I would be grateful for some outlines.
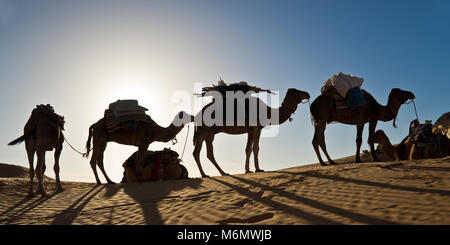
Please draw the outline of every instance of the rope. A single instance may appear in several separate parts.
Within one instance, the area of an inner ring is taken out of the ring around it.
[[[83,153],[74,148],[67,140],[63,134],[64,141],[71,147],[69,148],[71,148],[76,152],[84,157],[86,156],[88,152],[90,152],[93,148],[92,147],[89,151],[85,153]]]
[[[189,133],[189,128],[190,128],[188,124],[187,132],[184,145],[183,148],[182,154],[180,160],[181,158],[181,162],[182,160],[184,155],[187,142]]]
[[[405,102],[405,104],[408,104],[413,103],[415,113],[416,117],[416,118],[420,123],[418,116],[417,110],[416,108],[415,101],[413,99],[409,102]]]

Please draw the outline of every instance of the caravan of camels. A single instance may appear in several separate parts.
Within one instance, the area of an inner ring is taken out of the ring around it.
[[[253,152],[255,172],[263,172],[259,165],[258,153],[261,131],[265,126],[282,124],[291,119],[299,104],[309,102],[310,93],[293,88],[289,88],[279,108],[272,108],[252,94],[272,91],[249,85],[245,82],[227,84],[221,79],[217,85],[203,88],[203,92],[200,96],[213,96],[212,102],[206,105],[194,116],[183,111],[178,113],[170,125],[166,127],[161,126],[144,113],[147,109],[139,106],[137,100],[120,100],[111,104],[101,119],[89,127],[85,157],[91,156],[90,163],[97,184],[101,184],[97,171],[97,166],[104,176],[108,184],[114,183],[108,176],[104,167],[104,152],[108,142],[139,147],[137,151],[124,162],[124,176],[122,183],[188,178],[188,172],[179,159],[177,153],[169,149],[158,151],[148,151],[149,145],[154,142],[165,142],[174,141],[176,136],[186,124],[193,122],[195,126],[193,140],[194,148],[193,155],[202,178],[208,176],[203,169],[200,160],[200,154],[204,141],[206,145],[207,157],[222,175],[228,175],[219,165],[214,156],[213,146],[214,136],[219,133],[236,135],[247,134],[247,142],[245,150],[245,173],[250,173],[250,157]],[[337,164],[330,157],[326,148],[324,132],[327,124],[334,122],[355,125],[357,130],[355,163],[361,163],[360,152],[364,124],[369,123],[369,132],[368,141],[373,162],[381,160],[376,156],[379,149],[392,160],[429,158],[437,158],[450,155],[450,113],[443,114],[433,126],[429,120],[422,124],[417,120],[411,123],[410,133],[400,144],[392,145],[385,133],[380,130],[376,131],[377,121],[393,121],[394,127],[396,118],[401,106],[416,98],[412,92],[394,88],[389,93],[387,104],[383,106],[368,92],[360,88],[363,82],[362,78],[341,73],[334,75],[324,83],[321,94],[309,105],[315,132],[312,144],[320,164],[324,166]],[[33,196],[33,181],[35,173],[38,180],[37,193],[45,196],[44,180],[45,164],[45,152],[55,149],[54,157],[55,161],[54,168],[58,192],[63,191],[59,175],[59,159],[64,143],[64,118],[56,113],[51,105],[38,105],[32,112],[25,126],[23,135],[7,145],[15,145],[24,141],[28,156],[30,185],[28,195]],[[319,148],[321,148],[327,159],[327,163],[322,160]],[[37,157],[36,169],[33,162],[35,153]],[[242,96],[234,96],[240,91]],[[379,144],[379,148],[375,149],[375,144]],[[231,100],[231,104],[224,101]],[[214,122],[208,122],[211,118]]]

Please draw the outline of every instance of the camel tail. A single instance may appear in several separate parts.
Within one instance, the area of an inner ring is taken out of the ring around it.
[[[89,154],[91,150],[91,141],[93,132],[93,128],[94,124],[89,127],[89,134],[88,139],[86,143],[86,152],[85,157],[88,158],[89,156]]]
[[[26,140],[26,138],[29,136],[24,135],[22,136],[21,136],[18,138],[8,143],[9,146],[16,145],[21,143]]]

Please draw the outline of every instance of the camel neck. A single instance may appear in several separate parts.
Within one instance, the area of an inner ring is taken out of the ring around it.
[[[380,120],[383,121],[389,121],[396,118],[397,115],[400,108],[401,104],[396,97],[395,97],[391,94],[389,97],[387,105],[383,107],[382,108],[380,112]]]

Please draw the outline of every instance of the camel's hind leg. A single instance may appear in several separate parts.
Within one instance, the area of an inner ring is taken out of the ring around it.
[[[324,123],[320,123],[316,129],[317,135],[317,139],[315,134],[316,143],[320,146],[326,157],[330,165],[336,165],[336,163],[332,160],[327,151],[326,146],[324,132],[325,132],[326,124]],[[321,163],[322,166],[324,166],[323,160]],[[320,157],[319,160],[321,160]]]
[[[364,127],[364,123],[363,125],[357,125],[357,132],[356,143],[357,149],[355,157],[355,163],[361,163],[360,154],[360,150],[362,142],[362,136]]]
[[[34,166],[34,165],[35,145],[34,140],[29,140],[25,141],[25,144],[28,157],[29,165],[29,169],[30,185],[28,195],[30,197],[34,196],[33,195],[33,181],[35,173]]]
[[[253,144],[253,132],[249,132],[248,135],[247,143],[245,151],[246,155],[245,168],[245,173],[253,173],[250,170],[249,165],[250,157],[252,152]]]
[[[97,185],[101,185],[101,182],[98,176],[97,169],[96,164],[97,166],[98,156],[99,155],[97,147],[94,145],[92,156],[90,162],[91,167],[93,171],[96,181]]]
[[[207,153],[207,157],[214,165],[220,173],[222,176],[226,175],[230,175],[228,174],[222,170],[216,161],[214,157],[213,149],[213,145],[214,135],[213,133],[209,135],[206,140]]]
[[[42,196],[46,196],[45,187],[44,188],[43,178],[45,170],[45,150],[39,149],[37,149],[37,155],[38,161],[37,159],[36,173],[39,184],[38,183],[38,188],[37,192],[39,192]]]
[[[197,135],[195,141],[195,147],[193,153],[194,158],[198,166],[200,173],[202,177],[209,177],[209,176],[205,174],[202,168],[200,160],[200,154],[204,140],[206,139],[204,131],[199,130],[202,128],[199,128],[198,132],[197,130]]]
[[[325,126],[321,125],[324,123],[318,122],[315,126],[315,130],[312,142],[313,147],[318,158],[319,162],[321,165],[322,166],[327,166],[327,164],[323,161],[321,156],[319,147],[320,139],[320,135],[322,135],[324,134]]]
[[[255,172],[264,172],[264,170],[260,169],[259,164],[258,153],[259,155],[259,142],[261,133],[261,129],[259,127],[257,130],[256,128],[253,138],[253,151],[255,168]]]
[[[114,184],[114,182],[110,180],[110,179],[106,173],[105,169],[104,168],[103,157],[104,159],[104,152],[106,148],[106,145],[105,145],[101,147],[98,153],[97,164],[104,176],[108,184]]]
[[[375,130],[377,125],[377,121],[375,120],[370,122],[369,123],[369,131],[368,144],[370,145],[371,153],[372,157],[374,162],[380,162],[380,161],[376,155],[376,151],[374,146],[375,142]]]
[[[60,171],[59,160],[63,146],[62,147],[62,143],[55,148],[54,159],[55,159],[54,168],[56,183],[57,188],[57,192],[62,192],[63,190],[60,180],[60,176],[59,173]]]

